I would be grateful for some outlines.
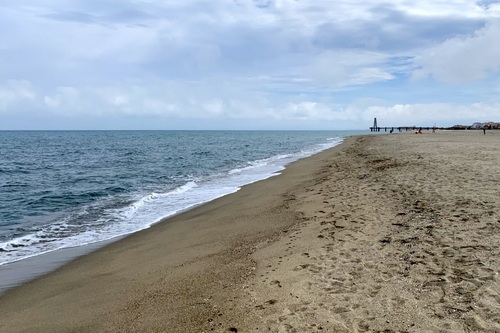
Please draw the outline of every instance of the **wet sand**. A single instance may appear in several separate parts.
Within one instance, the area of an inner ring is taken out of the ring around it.
[[[279,176],[246,186],[238,192],[182,214],[76,260],[52,273],[0,295],[0,332],[500,332],[500,132],[463,131],[416,134],[372,135],[349,138],[340,146],[292,164]]]

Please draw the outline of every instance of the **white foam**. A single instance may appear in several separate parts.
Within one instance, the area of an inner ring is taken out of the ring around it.
[[[127,198],[132,201],[127,207],[108,209],[101,212],[98,219],[81,224],[71,225],[69,216],[58,222],[33,233],[4,242],[0,244],[0,265],[64,248],[86,245],[110,239],[132,233],[149,227],[162,219],[223,196],[237,191],[244,185],[268,178],[278,174],[290,163],[342,143],[342,138],[330,138],[327,143],[307,148],[295,154],[283,154],[249,162],[244,166],[233,169],[224,174],[213,175],[205,179],[191,180],[173,189],[163,192],[157,190],[151,193],[137,193],[134,198]],[[85,207],[74,215],[79,217],[84,216],[99,204],[95,204],[91,207]]]

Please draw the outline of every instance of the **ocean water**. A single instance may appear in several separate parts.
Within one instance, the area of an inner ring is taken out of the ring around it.
[[[244,185],[276,175],[289,163],[339,144],[345,136],[360,133],[349,131],[1,131],[0,136],[0,266],[61,249],[75,247],[107,240],[146,228],[164,218],[236,191]]]

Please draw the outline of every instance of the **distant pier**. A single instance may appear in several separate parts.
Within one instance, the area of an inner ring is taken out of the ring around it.
[[[423,130],[440,130],[449,129],[451,128],[433,127],[426,127],[410,126],[412,127],[404,126],[401,126],[397,127],[370,127],[370,131],[373,132],[392,132],[397,131],[399,132],[416,131],[420,129]]]
[[[402,132],[412,131],[431,130],[434,132],[436,130],[491,130],[500,130],[500,122],[475,123],[470,126],[462,125],[455,125],[450,127],[422,126],[388,126],[384,127],[378,126],[377,122],[377,118],[374,118],[373,126],[369,128],[371,132],[387,132],[394,133],[395,131]]]
[[[425,130],[429,131],[430,130],[434,131],[437,130],[500,130],[500,122],[475,123],[471,126],[463,125],[456,125],[449,127],[443,127],[431,126],[433,127],[425,126],[385,126],[387,127],[378,126],[377,122],[377,118],[374,118],[373,126],[369,127],[371,132],[388,132],[392,133],[396,131],[401,132]]]
[[[397,130],[398,132],[409,131],[426,130],[430,130],[432,129],[434,131],[440,129],[440,130],[445,129],[451,129],[449,128],[445,128],[433,126],[434,127],[412,126],[382,127],[378,126],[377,123],[377,118],[374,118],[373,126],[369,128],[371,132],[381,132],[382,130],[385,132],[390,131],[388,132],[392,133]]]

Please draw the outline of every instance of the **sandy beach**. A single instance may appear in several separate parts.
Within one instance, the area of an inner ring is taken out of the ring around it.
[[[56,271],[0,295],[0,332],[454,332],[500,332],[500,131],[439,131],[417,134],[370,135],[347,138],[342,145],[292,164],[281,175],[246,186],[237,192],[186,212],[73,261]]]

